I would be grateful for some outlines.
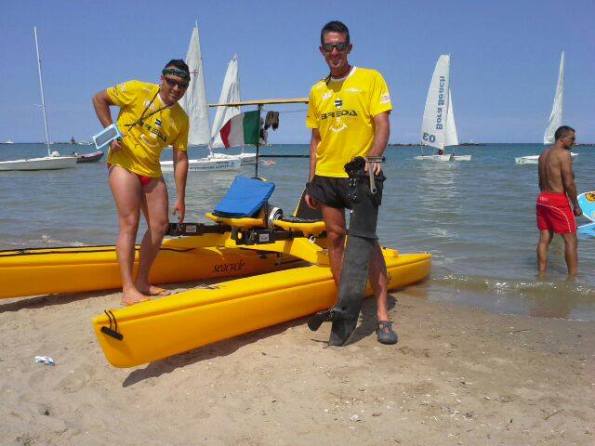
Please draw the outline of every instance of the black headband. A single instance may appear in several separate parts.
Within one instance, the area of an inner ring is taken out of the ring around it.
[[[190,80],[190,76],[188,72],[184,70],[182,70],[176,67],[167,67],[161,71],[164,76],[167,75],[172,75],[177,76],[185,80]]]

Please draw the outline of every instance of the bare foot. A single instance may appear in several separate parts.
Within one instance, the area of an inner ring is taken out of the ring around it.
[[[147,295],[150,296],[168,296],[170,293],[170,291],[166,289],[157,286],[151,285],[150,284],[148,288],[139,286],[138,288],[142,293]]]
[[[139,291],[135,289],[129,290],[123,292],[121,301],[123,305],[127,306],[136,304],[142,302],[148,301],[150,300],[149,296],[145,295]]]

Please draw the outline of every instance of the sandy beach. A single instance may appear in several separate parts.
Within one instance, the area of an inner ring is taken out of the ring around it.
[[[215,344],[168,359],[132,369],[116,369],[107,364],[92,333],[90,319],[104,309],[119,305],[119,293],[95,293],[1,301],[0,306],[1,379],[0,431],[3,445],[166,445],[309,445],[313,444],[492,445],[592,445],[595,440],[595,324],[586,322],[496,315],[471,308],[426,302],[424,284],[394,293],[395,303],[391,311],[397,322],[400,341],[395,347],[377,344],[374,333],[373,302],[365,303],[361,324],[349,347],[327,348],[328,324],[313,334],[302,319]],[[34,363],[35,355],[49,355],[55,360],[55,366]]]

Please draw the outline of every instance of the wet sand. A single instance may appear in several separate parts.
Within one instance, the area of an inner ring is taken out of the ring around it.
[[[595,445],[595,325],[591,322],[497,315],[466,307],[426,302],[423,287],[412,287],[394,294],[397,302],[391,311],[401,339],[395,347],[378,344],[374,335],[373,302],[365,303],[361,325],[349,346],[342,348],[325,347],[330,327],[326,324],[316,333],[310,332],[302,319],[208,346],[188,353],[132,369],[116,369],[107,364],[91,330],[91,317],[119,304],[119,293],[96,293],[0,301],[0,429],[3,445],[310,445],[315,444],[400,445]],[[34,363],[34,355],[49,355],[56,361],[55,367]]]

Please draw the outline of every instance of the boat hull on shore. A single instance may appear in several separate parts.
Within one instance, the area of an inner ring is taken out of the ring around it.
[[[207,288],[192,289],[175,295],[123,308],[109,310],[93,319],[93,327],[97,338],[108,361],[115,367],[131,367],[182,353],[218,341],[305,316],[333,306],[336,296],[336,288],[329,266],[309,265],[223,282]],[[413,284],[426,278],[430,271],[431,255],[426,253],[400,254],[393,250],[384,249],[391,289]],[[365,295],[370,295],[372,291],[368,286]]]
[[[121,287],[120,273],[115,246],[97,246],[25,249],[0,251],[0,274],[2,285],[0,289],[0,298],[9,298],[58,293],[68,293],[115,289]],[[151,282],[160,284],[229,277],[262,273],[279,269],[283,264],[292,260],[289,256],[238,249],[223,248],[222,236],[217,234],[199,236],[165,239],[151,271]],[[135,261],[135,271],[138,266],[138,246]]]

